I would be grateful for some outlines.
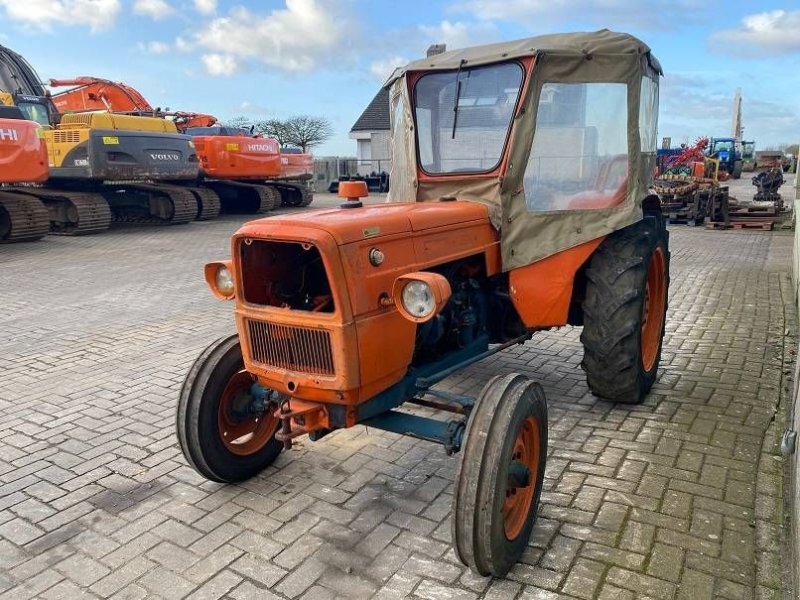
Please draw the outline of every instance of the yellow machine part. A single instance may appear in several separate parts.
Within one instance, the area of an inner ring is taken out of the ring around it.
[[[123,115],[100,112],[88,112],[86,113],[70,113],[62,116],[59,129],[78,129],[87,128],[94,129],[136,131],[171,133],[178,133],[175,123],[169,120],[153,117]]]
[[[50,164],[52,168],[60,167],[64,159],[70,151],[78,145],[87,141],[92,130],[114,131],[134,131],[164,133],[178,133],[176,126],[173,122],[161,118],[123,115],[99,112],[66,114],[62,116],[60,124],[54,129],[44,131],[43,136],[47,145]],[[104,135],[104,142],[108,137],[110,145],[118,143],[114,137]]]
[[[46,144],[50,167],[61,167],[64,159],[69,152],[79,144],[87,142],[90,136],[90,129],[86,127],[70,129],[63,129],[59,127],[58,129],[43,130],[42,136]]]
[[[14,106],[13,96],[9,92],[0,91],[0,105],[10,106]]]

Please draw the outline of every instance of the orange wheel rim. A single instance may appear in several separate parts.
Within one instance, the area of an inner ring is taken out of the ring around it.
[[[250,389],[254,381],[252,375],[245,370],[241,370],[230,379],[223,392],[220,400],[218,414],[218,428],[220,439],[227,450],[234,454],[241,456],[251,455],[261,450],[272,437],[277,427],[278,421],[269,409],[260,415],[247,414],[247,408],[251,402]]]
[[[508,540],[515,540],[524,529],[531,507],[537,482],[540,453],[539,425],[538,420],[533,417],[527,417],[517,434],[513,447],[511,459],[511,464],[517,463],[525,466],[528,470],[528,485],[516,487],[506,484],[505,498],[503,506],[503,518],[505,534]]]
[[[666,261],[664,251],[661,247],[657,247],[649,262],[646,281],[641,330],[641,347],[642,361],[645,371],[651,371],[657,360],[665,316],[666,288]]]

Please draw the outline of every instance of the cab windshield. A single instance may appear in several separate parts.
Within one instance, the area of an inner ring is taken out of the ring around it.
[[[715,153],[723,151],[726,152],[733,152],[734,142],[732,141],[715,141],[712,148],[712,153]]]
[[[49,116],[47,109],[44,105],[36,103],[26,102],[20,102],[18,106],[22,112],[26,119],[37,122],[40,125],[45,127],[50,125]]]
[[[492,171],[500,164],[523,79],[523,69],[517,61],[494,65],[426,74],[419,79],[414,90],[414,113],[416,124],[418,162],[424,171],[431,174],[476,173]]]

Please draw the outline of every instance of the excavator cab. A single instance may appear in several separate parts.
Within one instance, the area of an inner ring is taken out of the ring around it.
[[[15,98],[15,104],[22,112],[27,120],[36,122],[43,127],[47,127],[53,124],[57,119],[50,113],[48,102],[43,98],[31,96],[20,95]]]

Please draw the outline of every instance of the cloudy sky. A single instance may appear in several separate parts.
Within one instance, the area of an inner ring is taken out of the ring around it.
[[[662,83],[659,135],[683,141],[702,135],[730,135],[732,101],[736,86],[742,88],[745,137],[756,140],[759,147],[800,141],[800,3],[795,0],[747,2],[736,0],[328,0],[0,0],[1,43],[26,56],[44,79],[89,75],[124,81],[142,91],[153,105],[215,114],[222,119],[243,115],[255,120],[303,113],[328,116],[337,133],[317,154],[354,154],[355,146],[347,132],[393,67],[422,55],[430,43],[446,43],[449,49],[552,32],[593,30],[605,27],[634,33],[652,47],[667,73]]]

